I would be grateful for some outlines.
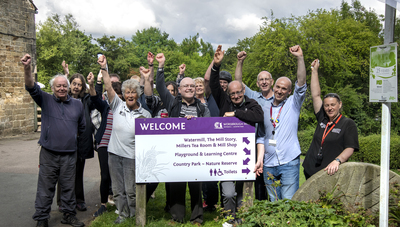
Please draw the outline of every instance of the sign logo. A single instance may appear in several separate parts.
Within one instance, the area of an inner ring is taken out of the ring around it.
[[[220,122],[215,122],[214,124],[214,128],[217,129],[223,129],[222,123]]]

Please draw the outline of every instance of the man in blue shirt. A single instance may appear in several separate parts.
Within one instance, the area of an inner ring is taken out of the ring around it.
[[[263,96],[269,92],[263,90],[263,85],[265,89],[272,86],[273,81],[272,76],[268,83],[262,81],[263,77],[259,76],[257,84],[262,90],[256,97],[250,95],[251,90],[246,88],[246,95],[249,90],[249,97],[256,99],[263,108],[264,114],[264,124],[259,125],[259,133],[257,140],[258,159],[256,165],[256,173],[264,173],[264,179],[270,199],[273,201],[278,199],[291,199],[299,186],[299,180],[300,156],[301,150],[297,136],[298,122],[301,107],[304,100],[307,87],[306,82],[306,73],[303,55],[300,46],[296,45],[288,49],[297,59],[298,66],[297,73],[297,80],[293,95],[288,98],[292,91],[292,83],[290,79],[286,77],[281,77],[277,79],[273,89],[273,96]],[[276,188],[276,192],[272,185],[275,180],[280,180],[281,186]],[[273,180],[269,175],[273,175]],[[253,91],[253,95],[257,95]]]

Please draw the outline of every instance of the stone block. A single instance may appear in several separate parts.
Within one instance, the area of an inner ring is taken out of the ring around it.
[[[323,169],[308,179],[299,189],[291,199],[299,201],[307,201],[311,200],[316,201],[319,197],[319,191],[333,192],[336,187],[334,194],[338,195],[343,192],[343,196],[339,199],[347,206],[355,206],[358,204],[366,209],[370,209],[374,212],[379,212],[380,190],[380,166],[368,163],[348,162],[341,165],[339,171],[332,176],[329,176]],[[389,181],[392,182],[400,182],[400,176],[390,170]]]

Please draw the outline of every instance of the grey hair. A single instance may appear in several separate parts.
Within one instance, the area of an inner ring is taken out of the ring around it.
[[[124,96],[125,90],[128,89],[132,89],[136,90],[136,91],[139,97],[142,93],[142,92],[138,81],[134,79],[130,79],[125,81],[124,81],[121,88],[122,92],[123,97]]]
[[[62,77],[66,80],[68,85],[67,88],[67,90],[70,86],[70,83],[68,79],[65,75],[61,74],[58,74],[56,75],[49,81],[51,89],[53,87],[54,81],[57,77]]]

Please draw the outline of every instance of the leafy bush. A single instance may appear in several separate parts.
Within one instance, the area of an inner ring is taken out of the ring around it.
[[[300,144],[301,150],[302,155],[305,155],[307,152],[309,148],[312,141],[315,130],[315,128],[309,128],[305,130],[303,130],[298,132],[298,139]]]
[[[359,136],[359,140],[360,150],[356,152],[354,152],[350,159],[352,161],[364,162],[369,163],[380,165],[381,149],[381,135],[377,134],[366,136]],[[390,151],[390,169],[400,169],[400,159],[397,158],[400,156],[400,136],[392,132],[391,134]]]

